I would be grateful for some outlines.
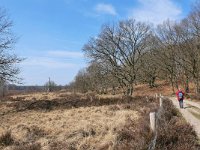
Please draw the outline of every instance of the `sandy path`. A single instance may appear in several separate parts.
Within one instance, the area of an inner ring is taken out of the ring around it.
[[[170,98],[175,106],[177,107],[182,114],[185,119],[193,126],[200,140],[200,103],[198,102],[191,101],[187,100],[184,100],[184,109],[180,109],[179,106],[179,104],[176,98],[174,97],[170,97]]]

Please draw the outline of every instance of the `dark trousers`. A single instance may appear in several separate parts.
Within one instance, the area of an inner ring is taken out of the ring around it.
[[[179,104],[180,108],[183,108],[183,99],[181,99],[180,101],[179,99]]]

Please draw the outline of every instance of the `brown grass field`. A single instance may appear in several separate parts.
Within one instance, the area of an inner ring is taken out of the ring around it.
[[[0,127],[0,149],[5,150],[123,150],[144,150],[148,149],[149,144],[153,137],[153,134],[149,126],[149,112],[158,110],[158,99],[156,100],[153,96],[157,93],[162,93],[162,95],[171,95],[172,92],[169,84],[163,82],[157,87],[151,89],[146,85],[138,85],[135,89],[135,97],[126,97],[119,94],[117,95],[96,95],[92,93],[82,94],[74,94],[64,91],[48,93],[42,93],[20,94],[9,96],[0,100],[0,118],[1,122]],[[179,147],[183,150],[188,150],[182,148],[185,146],[195,150],[196,136],[191,128],[180,115],[177,115],[176,111],[171,105],[168,105],[164,116],[168,115],[173,121],[164,117],[161,124],[163,124],[160,129],[158,136],[159,137],[156,149],[167,147],[175,150]],[[174,139],[180,139],[178,130],[182,130],[183,128],[188,131],[183,135],[185,141],[191,141],[185,143],[188,145],[182,145],[181,139],[174,143]],[[171,132],[163,130],[163,128],[170,129]],[[181,126],[176,127],[181,121]]]
[[[107,96],[99,97],[92,95],[72,94],[64,92],[56,92],[54,93],[40,93],[12,96],[5,99],[0,103],[0,118],[1,122],[0,127],[0,149],[9,150],[39,149],[50,150],[74,150],[99,149],[97,150],[110,149],[139,149],[147,149],[148,143],[152,136],[151,130],[149,128],[148,113],[152,110],[156,110],[158,102],[152,98],[140,97],[138,96],[133,98],[131,97]]]

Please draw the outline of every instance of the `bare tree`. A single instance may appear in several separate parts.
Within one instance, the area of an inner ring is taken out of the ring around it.
[[[12,53],[12,51],[16,42],[16,38],[13,34],[11,29],[13,24],[12,25],[12,21],[9,20],[8,16],[4,10],[0,8],[0,78],[5,81],[18,82],[20,81],[18,77],[16,76],[18,75],[20,71],[16,64],[20,63],[23,59],[19,57]]]
[[[136,79],[138,69],[139,69],[138,63],[141,58],[147,50],[148,46],[147,42],[146,42],[149,36],[151,31],[149,26],[144,23],[138,22],[134,20],[123,21],[119,22],[119,24],[111,26],[107,25],[104,26],[100,34],[97,38],[93,38],[85,45],[83,49],[87,56],[93,60],[98,62],[105,63],[108,67],[113,76],[118,79],[120,85],[126,88],[126,93],[132,96],[133,92],[133,84]]]
[[[149,84],[150,89],[151,88],[155,87],[155,83],[156,79],[158,76],[159,67],[158,67],[157,63],[158,63],[156,59],[155,58],[154,53],[154,49],[152,49],[152,50],[145,54],[143,58],[141,59],[140,64],[140,69],[138,71],[137,81],[140,83],[145,83]]]
[[[165,77],[166,75],[170,82],[172,87],[172,91],[175,92],[175,87],[178,88],[178,80],[180,72],[178,71],[180,71],[178,63],[176,61],[176,54],[177,56],[176,50],[176,46],[178,42],[178,40],[174,30],[175,23],[172,22],[168,20],[167,21],[157,27],[156,32],[157,38],[159,42],[156,43],[159,45],[156,50],[156,55],[155,55],[159,69],[160,69],[160,71],[164,73],[164,75]]]
[[[112,88],[113,94],[115,94],[115,90],[118,85],[116,78],[114,78],[112,74],[109,72],[109,68],[103,64],[101,63],[96,62],[92,62],[88,67],[87,69],[88,75],[90,79],[90,83],[92,84],[93,88],[97,93],[102,94],[106,94],[108,90],[108,88]]]
[[[106,67],[101,64],[96,62],[92,62],[88,67],[80,70],[76,76],[74,82],[70,83],[69,88],[74,89],[72,90],[84,93],[91,91],[100,94],[105,94],[108,92],[108,88],[111,88],[111,86],[113,90],[113,94],[115,94],[115,87],[119,86],[118,85],[115,79],[116,78],[113,78],[112,74],[109,73],[111,72],[108,72]]]
[[[50,79],[49,77],[49,81],[47,81],[44,85],[45,89],[47,92],[51,92],[57,90],[57,86],[58,87],[56,83],[54,81],[50,80]]]
[[[192,34],[193,32],[194,37],[200,38],[200,1],[198,0],[195,2],[197,3],[194,3],[192,10],[189,15],[188,17],[191,28]]]
[[[188,88],[188,81],[191,76],[196,86],[196,91],[197,93],[200,92],[199,81],[200,83],[200,50],[198,46],[199,44],[198,35],[197,37],[195,33],[194,35],[194,26],[191,26],[192,22],[191,18],[190,17],[188,18],[183,20],[176,28],[176,32],[178,36],[179,40],[179,44],[177,47],[178,55],[176,55],[177,59],[176,59],[179,64],[183,69],[186,79],[186,88]]]

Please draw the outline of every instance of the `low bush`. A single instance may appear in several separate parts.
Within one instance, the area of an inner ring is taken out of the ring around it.
[[[200,94],[190,94],[189,97],[190,98],[193,100],[197,100],[200,101]]]
[[[113,148],[115,150],[131,150],[129,149],[138,150],[147,150],[149,146],[149,144],[153,136],[153,134],[149,126],[149,123],[148,116],[145,116],[145,117],[136,123],[135,122],[131,120],[127,120],[125,126],[117,132],[116,143]]]
[[[3,146],[8,146],[14,144],[14,138],[12,136],[10,131],[7,131],[6,133],[0,136],[0,145]]]
[[[15,149],[12,150],[41,150],[41,145],[38,143],[34,143],[32,144],[24,144],[26,145],[22,144],[21,144],[13,148]]]
[[[156,150],[169,150],[167,149],[174,150],[196,150],[200,148],[200,146],[198,144],[198,139],[196,134],[194,130],[191,125],[190,125],[185,121],[180,113],[175,107],[170,100],[166,99],[163,103],[163,108],[158,115],[158,120],[157,135]]]
[[[70,150],[77,150],[76,145],[72,143],[69,144],[69,143],[58,141],[54,141],[54,142],[50,144],[50,150],[67,150],[65,149]]]

